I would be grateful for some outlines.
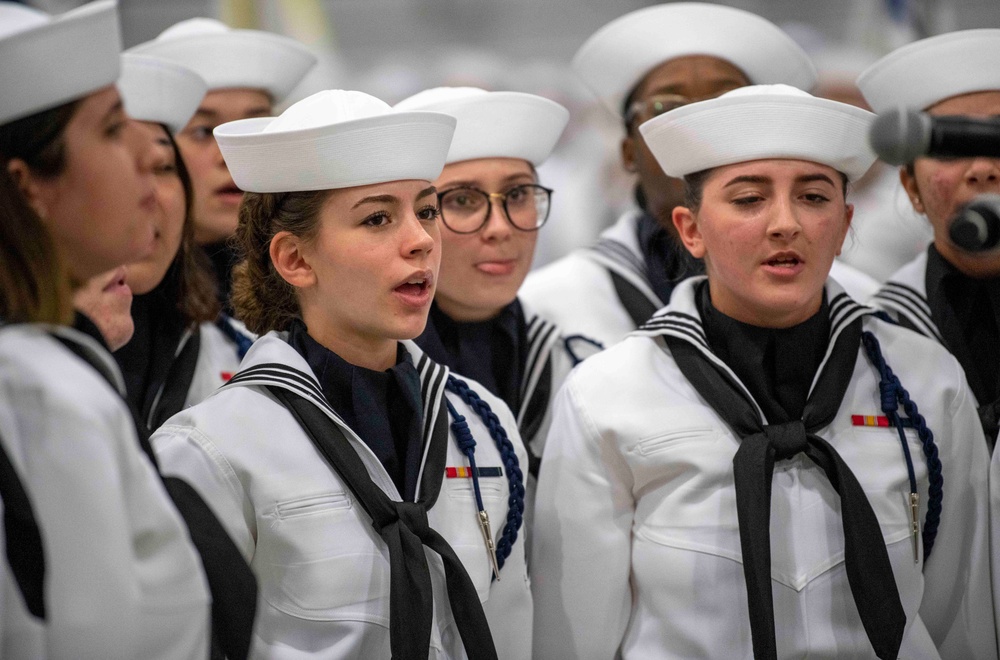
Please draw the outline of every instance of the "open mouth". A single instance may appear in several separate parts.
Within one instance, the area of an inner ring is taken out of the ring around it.
[[[769,266],[777,268],[788,268],[790,269],[795,267],[802,263],[797,257],[792,256],[790,257],[780,257],[772,259],[766,262],[765,263]]]
[[[407,296],[419,296],[424,294],[429,290],[430,284],[429,280],[425,278],[413,278],[395,288],[395,290]]]

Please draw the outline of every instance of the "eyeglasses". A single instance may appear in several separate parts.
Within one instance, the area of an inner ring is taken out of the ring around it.
[[[449,230],[459,234],[471,234],[477,232],[487,224],[491,211],[493,199],[501,199],[505,217],[514,228],[523,231],[537,231],[546,221],[549,214],[552,190],[536,184],[524,184],[513,187],[504,193],[488,193],[473,187],[458,187],[438,192],[441,220]]]
[[[627,126],[633,127],[643,123],[655,117],[688,104],[717,97],[730,89],[720,89],[719,91],[709,96],[694,98],[676,94],[659,94],[635,101],[629,107],[625,115],[625,122]]]

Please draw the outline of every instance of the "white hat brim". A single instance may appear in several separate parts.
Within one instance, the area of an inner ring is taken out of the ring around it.
[[[717,167],[761,159],[794,159],[820,163],[842,172],[852,181],[863,176],[877,157],[868,144],[868,130],[875,115],[854,106],[814,97],[760,95],[719,98],[687,105],[645,122],[638,129],[666,175],[678,177]]]
[[[203,79],[191,70],[168,60],[125,52],[122,57],[121,74],[117,84],[128,114],[138,120],[165,124],[173,134],[185,126],[197,109],[207,90],[207,85]]]
[[[401,180],[435,180],[443,169],[456,122],[454,118],[434,112],[392,112],[387,114],[363,118],[320,127],[285,131],[263,132],[275,118],[253,118],[223,124],[215,129],[214,134],[235,183],[241,190],[255,192],[294,192],[345,188]]]
[[[808,91],[816,82],[816,70],[806,54],[786,33],[769,21],[749,12],[729,7],[702,3],[681,2],[653,6],[631,12],[605,25],[585,42],[573,59],[572,68],[585,84],[612,113],[622,117],[625,98],[653,68],[669,60],[684,56],[707,55],[722,59],[741,69],[753,84],[786,84]]]
[[[558,103],[536,95],[514,92],[489,92],[460,98],[409,106],[405,100],[396,106],[399,110],[420,110],[446,113],[458,121],[447,159],[448,164],[482,158],[515,158],[525,160],[537,166],[546,160],[553,150],[569,120],[569,112]]]
[[[877,112],[884,112],[901,107],[925,109],[943,100],[963,94],[1000,89],[1000,29],[976,29],[949,33],[917,41],[895,50],[873,64],[858,77],[857,84],[869,105]]]
[[[55,17],[51,21],[0,40],[0,89],[5,90],[0,97],[0,124],[7,123],[78,99],[114,83],[119,76],[121,39],[116,0],[98,0]]]
[[[290,38],[266,32],[253,30],[232,30],[227,32],[199,34],[150,41],[130,49],[129,52],[153,56],[173,61],[192,70],[204,79],[210,90],[234,88],[260,89],[268,93],[275,104],[283,101],[317,62],[316,56],[300,43]]]

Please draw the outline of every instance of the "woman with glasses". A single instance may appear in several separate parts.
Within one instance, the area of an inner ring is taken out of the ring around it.
[[[574,362],[557,327],[521,304],[516,295],[531,265],[540,228],[548,218],[552,191],[539,184],[536,169],[550,154],[568,122],[568,111],[551,100],[529,94],[443,87],[424,91],[397,104],[396,109],[438,111],[455,117],[458,123],[443,173],[435,180],[441,212],[442,262],[438,286],[425,331],[416,341],[432,358],[477,381],[505,401],[516,416],[522,436],[530,452],[530,473],[535,477],[548,423],[549,402]],[[593,347],[582,344],[576,348],[581,352]]]
[[[441,173],[456,121],[442,113],[397,111],[361,92],[335,90],[317,93],[291,106],[280,116],[231,122],[215,129],[219,145],[244,196],[235,239],[243,258],[236,270],[233,299],[239,316],[258,335],[233,379],[208,399],[172,417],[151,438],[165,471],[186,477],[215,508],[257,573],[262,601],[251,650],[254,657],[444,659],[529,658],[532,604],[527,580],[522,526],[524,449],[511,414],[504,403],[473,381],[452,375],[409,340],[423,332],[438,277],[440,257],[437,191],[431,182]]]
[[[669,112],[640,126],[643,137],[667,175],[684,177],[686,204],[673,210],[673,221],[686,249],[706,263],[706,275],[679,283],[669,304],[634,334],[574,369],[557,398],[537,496],[531,563],[536,618],[534,657],[550,659],[665,658],[997,658],[990,585],[987,454],[971,393],[958,362],[938,345],[886,320],[851,299],[828,273],[853,220],[846,185],[864,174],[875,158],[866,142],[871,113],[782,85],[750,86]]]

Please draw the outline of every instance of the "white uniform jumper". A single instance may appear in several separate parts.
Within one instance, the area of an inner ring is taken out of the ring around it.
[[[575,251],[557,261],[529,274],[519,292],[519,298],[538,313],[557,324],[568,338],[567,346],[581,357],[594,353],[594,348],[576,338],[581,335],[599,341],[604,348],[614,345],[639,326],[666,303],[658,297],[648,279],[647,268],[637,236],[637,228],[642,212],[636,208],[624,213],[615,224],[602,233],[599,241],[593,246]],[[851,296],[859,300],[867,300],[878,288],[878,282],[860,271],[835,260],[830,274]]]
[[[94,341],[72,329],[15,324],[0,329],[0,437],[29,494],[40,529],[45,553],[45,590],[46,624],[40,629],[45,638],[33,646],[44,658],[205,658],[209,648],[209,595],[202,568],[185,526],[148,459],[140,451],[132,418],[119,396],[99,374],[51,336],[50,331],[75,344],[118,374],[112,358]]]
[[[392,501],[402,500],[395,485],[373,451],[315,394],[322,391],[306,360],[276,332],[259,339],[249,351],[234,381],[197,405],[175,416],[151,438],[165,473],[178,475],[194,485],[216,512],[257,573],[262,600],[253,642],[254,655],[271,658],[380,658],[389,656],[389,556],[387,547],[341,476],[332,469],[291,412],[264,386],[306,395],[343,432],[374,482]],[[532,610],[521,531],[501,571],[501,580],[495,582],[480,528],[471,478],[461,478],[468,463],[449,429],[444,484],[435,504],[427,511],[429,524],[451,544],[476,587],[500,658],[530,657]],[[476,443],[475,456],[479,471],[507,474],[501,456],[482,420],[457,396],[443,390],[448,370],[431,362],[412,342],[403,342],[419,372],[424,400],[425,451],[443,396],[465,417]],[[465,658],[445,588],[442,562],[434,552],[426,552],[433,583],[434,617],[430,640],[432,658]],[[506,478],[479,477],[484,503],[498,541],[508,513],[509,486]],[[470,381],[469,385],[493,409],[513,444],[519,462],[526,466],[526,455],[509,410],[501,401]],[[442,480],[444,475],[422,475]]]
[[[733,459],[741,441],[682,375],[662,336],[683,339],[739,383],[738,377],[707,348],[694,293],[701,278],[689,278],[675,290],[670,306],[656,315],[654,329],[640,331],[576,368],[557,399],[539,483],[531,563],[536,606],[535,658],[752,658],[748,603],[737,514]],[[959,365],[949,353],[911,332],[880,321],[847,297],[833,280],[827,280],[832,348],[842,328],[857,318],[879,339],[883,356],[916,401],[936,439],[944,477],[943,509],[932,555],[924,563],[920,537],[912,534],[908,469],[896,429],[866,423],[881,416],[878,375],[860,346],[848,388],[832,422],[817,433],[837,450],[863,488],[880,525],[906,619],[900,658],[997,658],[990,584],[986,483],[987,457],[972,398]],[[801,454],[775,464],[770,517],[771,575],[778,657],[843,658],[874,657],[846,577],[841,501],[826,475],[811,460]],[[911,427],[905,430],[918,488],[921,524],[927,517],[928,472],[922,446]]]

